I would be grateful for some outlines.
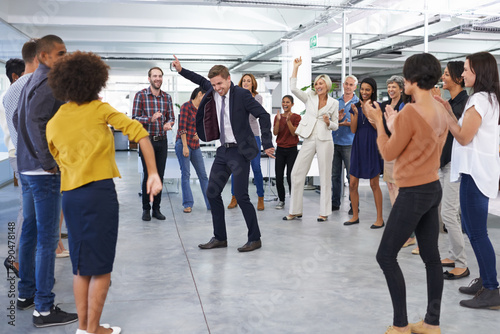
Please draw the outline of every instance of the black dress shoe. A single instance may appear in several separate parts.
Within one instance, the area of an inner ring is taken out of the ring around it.
[[[330,210],[335,211],[337,211],[341,208],[338,206],[336,206],[332,204],[332,209]]]
[[[153,212],[152,216],[157,219],[160,220],[166,220],[166,217],[158,210],[153,210]]]
[[[357,220],[350,222],[352,221],[348,221],[344,222],[344,225],[348,226],[350,225],[359,224],[359,217]]]
[[[199,244],[198,247],[202,249],[224,248],[227,247],[227,240],[221,241],[218,240],[214,237],[212,237],[209,242],[208,242],[204,244]]]
[[[241,247],[237,249],[240,252],[246,252],[253,251],[257,249],[261,248],[262,244],[260,239],[255,241],[250,241]]]
[[[144,221],[151,221],[151,217],[150,212],[149,210],[143,210],[142,219]]]
[[[385,222],[384,221],[382,225],[377,225],[373,224],[369,227],[372,229],[376,229],[383,228],[385,226]]]
[[[453,280],[458,279],[469,276],[470,274],[470,272],[468,268],[466,268],[466,269],[462,274],[458,275],[456,275],[447,271],[446,270],[443,274],[443,278],[447,280]]]

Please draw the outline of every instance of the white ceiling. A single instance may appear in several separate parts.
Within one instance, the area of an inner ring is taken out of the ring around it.
[[[175,53],[186,67],[205,74],[215,63],[225,64],[234,72],[250,72],[260,76],[281,77],[282,60],[297,56],[282,54],[282,43],[307,40],[318,33],[318,47],[311,50],[313,73],[329,73],[333,79],[340,79],[341,68],[342,16],[346,16],[346,30],[353,46],[352,70],[354,75],[382,77],[401,72],[403,63],[408,56],[423,51],[424,13],[429,17],[429,51],[445,62],[454,59],[463,59],[464,55],[479,51],[490,51],[500,60],[500,1],[486,0],[391,1],[385,0],[356,0],[346,1],[324,0],[186,0],[182,1],[124,0],[0,0],[0,61],[19,56],[22,45],[29,37],[41,37],[47,34],[56,34],[64,40],[69,51],[79,50],[92,51],[101,55],[111,67],[113,75],[143,75],[148,68],[158,65],[167,69]]]

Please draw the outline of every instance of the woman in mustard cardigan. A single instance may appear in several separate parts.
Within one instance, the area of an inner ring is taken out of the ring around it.
[[[162,185],[156,169],[154,154],[147,132],[139,122],[132,120],[106,103],[99,101],[98,94],[105,85],[108,78],[108,67],[97,55],[78,51],[65,57],[55,64],[48,76],[49,84],[56,98],[69,102],[63,105],[48,123],[46,132],[49,149],[57,162],[61,172],[62,206],[68,229],[68,238],[74,277],[73,285],[75,300],[79,321],[78,334],[104,333],[109,334],[117,334],[121,332],[121,328],[107,325],[100,325],[100,319],[109,287],[115,254],[118,229],[118,202],[113,179],[120,176],[115,160],[115,152],[113,136],[108,124],[121,131],[133,141],[139,142],[148,168],[147,190],[151,198],[162,190]]]

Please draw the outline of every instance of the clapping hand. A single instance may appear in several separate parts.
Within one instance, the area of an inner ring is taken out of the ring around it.
[[[394,121],[396,117],[397,113],[397,111],[393,109],[389,104],[385,109],[385,117],[387,126],[390,132],[393,133],[394,131]]]
[[[457,118],[456,117],[449,102],[445,100],[440,96],[438,95],[434,95],[434,99],[442,104],[448,113],[451,118],[455,123],[457,122]]]
[[[346,115],[345,112],[344,108],[340,110],[339,109],[338,120],[340,123],[345,116]]]
[[[330,125],[330,120],[328,115],[327,114],[323,114],[323,120],[326,124],[328,128]]]
[[[355,104],[353,104],[351,105],[351,109],[353,112],[354,116],[356,116],[357,118],[358,114],[358,110]]]
[[[370,123],[375,124],[382,121],[382,112],[378,103],[376,102],[372,103],[369,99],[363,106],[363,112],[368,119]]]
[[[172,123],[170,122],[168,122],[164,124],[163,127],[164,131],[167,131],[172,130]]]
[[[338,122],[339,122],[339,126],[346,125],[349,123],[348,118],[347,120],[345,110],[344,108],[339,111]],[[345,120],[342,119],[346,118],[345,119]]]
[[[162,117],[164,115],[160,112],[155,112],[151,118],[152,123],[153,122],[157,120],[157,119]]]

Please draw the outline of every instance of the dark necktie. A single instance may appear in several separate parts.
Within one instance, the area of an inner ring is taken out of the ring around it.
[[[221,96],[222,100],[221,106],[221,110],[220,125],[219,124],[220,132],[220,140],[222,145],[226,144],[225,143],[225,131],[224,127],[225,109],[225,96]]]

